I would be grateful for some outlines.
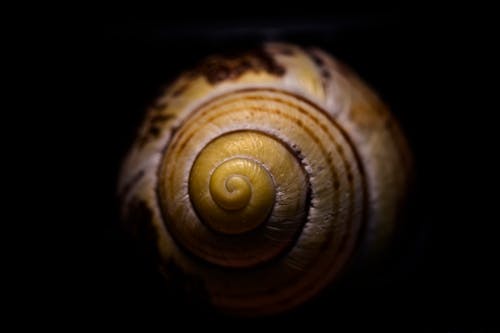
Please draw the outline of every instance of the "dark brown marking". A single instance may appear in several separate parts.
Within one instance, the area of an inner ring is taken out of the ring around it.
[[[324,65],[324,61],[316,54],[312,52],[307,52],[310,57],[313,61],[318,67],[323,67]]]
[[[149,119],[145,129],[138,139],[139,147],[143,147],[146,143],[152,139],[157,138],[161,133],[163,124],[173,118],[175,116],[171,114],[163,114],[159,113],[157,114],[153,114],[151,118]]]
[[[327,86],[327,81],[331,78],[331,74],[324,61],[320,56],[315,53],[311,51],[307,51],[307,53],[313,62],[314,62],[321,77],[321,83],[324,90],[326,90]]]
[[[148,133],[149,135],[153,137],[157,137],[161,132],[161,128],[158,127],[154,125],[153,125],[149,128]]]
[[[195,71],[206,78],[211,84],[216,84],[226,80],[233,80],[238,78],[246,72],[251,71],[256,72],[264,71],[272,75],[281,76],[285,74],[285,68],[277,63],[273,57],[262,48],[234,56],[222,55],[218,55],[207,58]]]
[[[153,112],[159,112],[163,110],[168,107],[168,103],[164,100],[160,100],[153,104],[153,106],[151,108]]]
[[[174,97],[178,97],[180,95],[188,88],[189,84],[187,83],[186,83],[182,85],[175,90],[173,91],[172,96]]]
[[[175,116],[171,114],[157,114],[153,116],[152,115],[151,121],[150,119],[151,123],[165,122],[173,118]]]

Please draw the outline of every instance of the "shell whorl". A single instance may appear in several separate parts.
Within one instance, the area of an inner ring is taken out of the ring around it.
[[[395,122],[379,100],[361,81],[329,56],[318,50],[305,50],[289,44],[265,44],[262,50],[233,58],[210,58],[199,68],[180,77],[150,111],[137,141],[125,161],[120,186],[124,217],[132,215],[138,202],[149,211],[148,220],[139,222],[152,226],[159,263],[168,277],[167,263],[173,264],[186,274],[200,281],[214,306],[226,312],[247,315],[275,313],[302,303],[330,284],[345,266],[357,247],[371,253],[390,235],[405,188],[410,163],[406,145]]]

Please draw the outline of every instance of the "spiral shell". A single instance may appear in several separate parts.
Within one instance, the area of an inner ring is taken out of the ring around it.
[[[149,232],[148,239],[162,271],[168,280],[172,265],[186,277],[196,279],[214,307],[224,312],[245,315],[259,315],[279,312],[303,303],[333,282],[358,249],[363,253],[373,253],[385,243],[393,230],[405,191],[411,164],[407,146],[397,124],[377,96],[355,75],[323,51],[278,43],[270,43],[257,50],[234,57],[215,56],[207,59],[197,68],[180,76],[149,111],[139,134],[124,163],[119,189],[125,220],[134,220],[138,227]]]

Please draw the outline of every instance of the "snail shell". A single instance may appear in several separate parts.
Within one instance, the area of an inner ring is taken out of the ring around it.
[[[375,253],[386,243],[394,228],[399,208],[406,190],[411,160],[406,143],[397,124],[381,101],[357,76],[320,49],[304,49],[290,44],[268,43],[260,49],[232,57],[214,56],[207,59],[199,67],[180,76],[165,92],[148,112],[139,134],[125,160],[119,184],[122,212],[126,221],[134,221],[136,230],[148,230],[146,238],[167,281],[174,271],[196,281],[212,305],[223,312],[244,315],[263,315],[287,310],[308,300],[334,281],[357,251],[363,254]]]

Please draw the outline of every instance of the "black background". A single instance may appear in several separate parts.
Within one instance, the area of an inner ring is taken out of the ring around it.
[[[45,54],[44,74],[59,81],[51,90],[60,109],[50,109],[48,135],[58,162],[54,177],[58,179],[56,204],[44,208],[64,225],[51,234],[55,241],[47,242],[52,265],[41,265],[44,278],[39,286],[44,296],[38,299],[37,308],[48,307],[47,299],[55,299],[56,306],[45,319],[49,321],[62,317],[77,325],[104,323],[115,325],[158,325],[169,330],[176,321],[186,325],[213,325],[217,328],[265,327],[276,324],[288,329],[300,323],[333,331],[377,329],[403,331],[479,331],[494,324],[496,282],[492,273],[496,264],[489,226],[494,221],[481,212],[489,200],[483,197],[481,174],[490,148],[473,140],[484,133],[478,128],[486,121],[472,92],[483,82],[472,78],[478,69],[476,36],[461,17],[402,11],[380,11],[357,13],[292,13],[288,15],[222,15],[181,18],[174,13],[144,17],[102,17],[71,22],[71,17],[49,30],[59,32],[40,43],[49,53]],[[268,39],[322,47],[350,66],[378,92],[391,108],[406,133],[415,158],[415,179],[406,214],[406,222],[387,258],[376,266],[345,279],[303,308],[278,317],[240,321],[234,318],[220,317],[197,307],[177,291],[165,287],[151,264],[121,227],[117,212],[116,183],[121,161],[132,141],[145,109],[174,76],[209,54],[250,48]]]

